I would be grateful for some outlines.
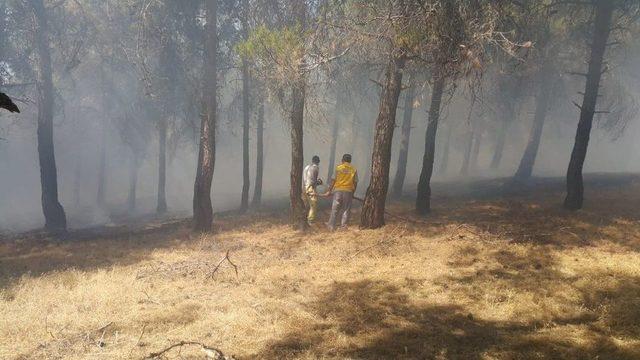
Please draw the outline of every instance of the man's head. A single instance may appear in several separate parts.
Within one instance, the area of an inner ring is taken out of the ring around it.
[[[315,155],[314,155],[312,159],[312,163],[317,165],[318,164],[320,163],[320,159],[319,156]]]
[[[342,162],[344,162],[351,163],[352,159],[352,158],[351,154],[344,154],[342,158]]]

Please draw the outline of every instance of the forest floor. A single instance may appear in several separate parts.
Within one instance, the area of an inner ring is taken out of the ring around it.
[[[602,176],[588,180],[585,210],[574,213],[561,210],[562,181],[539,179],[519,194],[500,195],[499,180],[436,187],[433,214],[417,223],[391,218],[382,230],[360,230],[356,227],[331,234],[318,224],[309,235],[301,236],[286,225],[286,211],[279,209],[240,216],[218,216],[215,236],[193,236],[186,221],[148,223],[135,229],[120,227],[72,232],[66,240],[56,240],[34,233],[0,239],[0,359],[139,359],[181,341],[196,341],[217,348],[239,359],[324,358],[514,359],[640,359],[640,178],[632,176]],[[190,345],[166,353],[167,358],[195,358],[204,354],[199,346]],[[413,219],[410,201],[392,203],[389,210]],[[227,252],[237,270],[226,260],[214,271]]]

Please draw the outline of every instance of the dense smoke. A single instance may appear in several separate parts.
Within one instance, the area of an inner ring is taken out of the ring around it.
[[[166,216],[187,217],[191,215],[201,116],[199,88],[202,52],[203,12],[198,1],[152,6],[144,2],[131,1],[131,10],[114,1],[79,1],[48,10],[54,86],[54,140],[60,202],[65,207],[70,228],[116,223],[154,214],[157,206],[159,129],[163,120],[167,123]],[[479,84],[463,78],[446,88],[436,144],[434,181],[463,181],[480,177],[493,178],[513,176],[526,148],[536,108],[535,75],[526,74],[517,85],[521,91],[496,91],[504,77],[517,77],[537,57],[516,54],[522,62],[505,74],[487,62]],[[14,97],[22,110],[21,114],[0,113],[0,231],[14,231],[42,227],[41,188],[36,136],[38,111],[36,61],[31,50],[34,34],[29,2],[14,0],[0,4],[0,90]],[[316,154],[321,157],[321,177],[327,177],[333,121],[339,120],[336,154],[351,153],[364,185],[358,189],[363,194],[369,181],[372,141],[380,99],[381,67],[340,61],[335,67],[358,73],[358,81],[328,72],[315,76],[308,85],[304,137],[304,158],[307,163]],[[242,187],[242,78],[236,48],[241,39],[240,26],[232,17],[237,15],[237,3],[219,0],[219,63],[216,158],[212,196],[215,212],[238,209]],[[603,82],[605,105],[621,97],[613,87],[621,87],[629,101],[613,105],[626,110],[613,125],[605,114],[596,118],[584,172],[640,172],[640,129],[633,105],[640,93],[637,37],[631,37],[611,59],[615,72]],[[264,97],[264,203],[274,206],[285,202],[289,187],[291,149],[287,103],[275,93],[260,89],[256,80],[251,88],[250,163],[251,195],[255,184],[256,127],[259,108],[258,93],[270,93]],[[565,176],[580,110],[572,103],[580,101],[585,79],[568,74],[584,67],[584,57],[576,56],[572,63],[564,59],[558,70],[562,88],[554,90],[534,168],[534,176]],[[405,192],[413,195],[420,174],[430,99],[433,83],[428,71],[410,69],[420,73],[413,85],[415,90],[407,167]],[[407,110],[402,92],[398,106],[390,169],[391,178],[396,173],[402,115]],[[500,131],[506,131],[504,150],[497,168],[490,168]],[[129,203],[132,170],[137,172],[135,207]],[[512,117],[504,118],[501,103],[517,103]],[[466,172],[461,170],[467,147],[472,151]],[[104,191],[104,205],[98,193],[101,185]]]

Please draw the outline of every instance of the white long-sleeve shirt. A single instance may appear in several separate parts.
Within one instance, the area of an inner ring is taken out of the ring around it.
[[[303,172],[303,184],[306,189],[310,186],[315,189],[316,186],[318,182],[319,168],[320,167],[316,164],[311,164],[306,166]]]

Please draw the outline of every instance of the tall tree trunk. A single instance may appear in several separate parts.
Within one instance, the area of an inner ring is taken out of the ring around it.
[[[348,150],[350,154],[355,154],[358,136],[359,136],[359,124],[356,106],[355,108],[355,104],[352,109],[353,110],[352,114],[351,129],[351,133],[353,141],[349,142],[349,145]]]
[[[508,125],[512,122],[512,118],[514,114],[510,107],[508,113],[500,126],[499,125],[494,152],[490,166],[491,169],[494,170],[498,169],[500,165],[503,156],[506,139]]]
[[[305,208],[302,198],[302,179],[304,163],[303,138],[304,111],[306,92],[306,80],[303,69],[299,69],[298,79],[295,80],[291,90],[292,107],[290,115],[291,137],[291,161],[290,184],[290,199],[291,217],[292,225],[296,228],[303,231],[307,229],[308,225],[306,221]],[[291,0],[292,11],[295,16],[294,21],[296,25],[300,26],[303,31],[306,27],[306,3],[295,0]]]
[[[386,200],[389,182],[389,170],[390,166],[393,134],[395,129],[397,106],[402,84],[402,73],[406,61],[404,57],[391,58],[386,70],[385,79],[380,98],[379,113],[376,122],[374,141],[371,162],[371,176],[364,200],[361,217],[361,228],[375,229],[381,227],[385,224],[384,216]]]
[[[453,124],[449,123],[447,127],[446,136],[446,138],[443,151],[442,160],[440,164],[439,171],[440,174],[445,175],[447,171],[450,153],[450,146],[453,129]]]
[[[338,141],[340,122],[340,118],[342,115],[341,96],[339,93],[337,96],[335,109],[334,116],[334,120],[331,133],[331,137],[330,152],[328,166],[328,171],[326,180],[328,181],[332,178],[336,160],[337,141]]]
[[[201,126],[198,161],[194,187],[193,210],[193,220],[194,230],[202,232],[211,232],[213,223],[213,210],[211,200],[211,185],[213,177],[215,161],[215,145],[217,78],[216,54],[217,50],[217,0],[206,0],[205,7],[207,19],[205,29],[205,53],[203,86],[203,108],[201,120]]]
[[[243,161],[243,181],[240,211],[243,213],[248,210],[249,200],[250,181],[249,160],[249,142],[250,114],[249,91],[249,77],[248,64],[246,60],[243,60],[242,70],[243,74],[243,139],[242,143]]]
[[[130,160],[129,179],[129,184],[128,201],[127,201],[129,213],[134,213],[136,206],[136,196],[138,173],[138,167],[139,165],[138,156],[134,151]]]
[[[76,209],[79,208],[80,202],[80,192],[82,177],[82,161],[81,152],[78,152],[77,154],[74,172],[74,182],[73,186],[74,198],[74,204]]]
[[[368,156],[373,153],[373,147],[376,125],[371,123],[370,119],[366,119],[361,123],[365,128],[366,133],[365,136],[365,143],[364,145],[365,149],[364,154]],[[363,178],[359,181],[364,181],[362,185],[368,188],[371,177],[371,172],[372,164],[373,163],[369,162],[364,164],[365,170]],[[368,160],[366,158],[362,160]],[[369,160],[372,158],[368,158]]]
[[[536,107],[533,124],[531,130],[527,146],[521,160],[517,171],[514,176],[514,180],[520,181],[524,181],[530,178],[532,174],[540,143],[544,125],[548,110],[551,96],[548,86],[552,79],[551,78],[552,73],[547,64],[542,69],[541,80],[539,86],[538,94],[536,98]]]
[[[166,194],[166,153],[167,131],[167,119],[163,117],[158,124],[159,138],[159,145],[158,168],[157,208],[156,212],[159,214],[163,214],[167,211]]]
[[[240,212],[243,213],[247,211],[249,206],[250,174],[249,163],[249,151],[250,111],[250,81],[249,64],[247,58],[243,56],[242,63],[242,95],[243,117],[242,154],[243,152],[243,182],[241,198]],[[245,13],[242,17],[243,36],[247,41],[248,37],[248,22],[247,20],[249,8],[247,0],[243,0],[242,2]]]
[[[401,127],[401,140],[398,158],[397,168],[392,187],[392,197],[397,198],[402,196],[406,174],[407,164],[412,123],[413,109],[413,105],[415,94],[415,88],[409,79],[408,83],[410,87],[406,91],[404,95],[404,106],[403,121]]]
[[[474,172],[477,170],[478,166],[479,151],[481,146],[482,138],[482,129],[478,127],[474,126],[474,134],[473,147],[470,160],[469,167],[470,172]]]
[[[63,208],[58,199],[57,171],[54,150],[53,128],[54,94],[50,47],[48,38],[49,30],[48,21],[44,5],[42,0],[30,0],[36,19],[36,43],[39,63],[37,87],[38,101],[38,122],[37,131],[38,149],[42,195],[41,199],[43,212],[45,219],[45,230],[55,232],[66,232],[66,216]]]
[[[292,90],[292,110],[290,115],[291,135],[291,157],[290,188],[290,199],[292,224],[299,230],[305,230],[308,225],[305,219],[305,207],[302,198],[302,179],[304,162],[303,141],[303,128],[305,97],[305,85],[303,81],[298,81],[294,86]]]
[[[466,135],[462,167],[461,165],[460,175],[464,176],[468,174],[469,166],[471,159],[471,155],[473,146],[474,134],[473,128],[471,124],[466,125],[469,127]]]
[[[258,107],[258,111],[256,133],[256,175],[252,205],[255,207],[260,207],[262,199],[262,188],[264,168],[264,101],[262,98]]]
[[[583,207],[583,194],[584,190],[582,173],[587,151],[594,114],[596,110],[597,101],[607,43],[611,30],[615,2],[610,0],[597,0],[593,36],[591,44],[591,53],[583,101],[573,149],[567,172],[567,195],[564,202],[564,207],[571,210],[577,210]]]
[[[100,148],[98,170],[98,178],[97,201],[96,199],[98,208],[102,210],[106,210],[106,202],[105,198],[106,190],[106,144],[107,138],[106,133],[107,131],[105,121],[106,123],[106,119],[103,119],[101,134]]]
[[[432,98],[429,112],[429,116],[425,138],[425,150],[423,158],[422,168],[418,184],[416,203],[416,212],[423,215],[429,213],[431,209],[430,205],[431,195],[431,190],[430,183],[433,172],[433,167],[435,155],[435,144],[441,104],[443,94],[445,85],[445,77],[436,73]]]

